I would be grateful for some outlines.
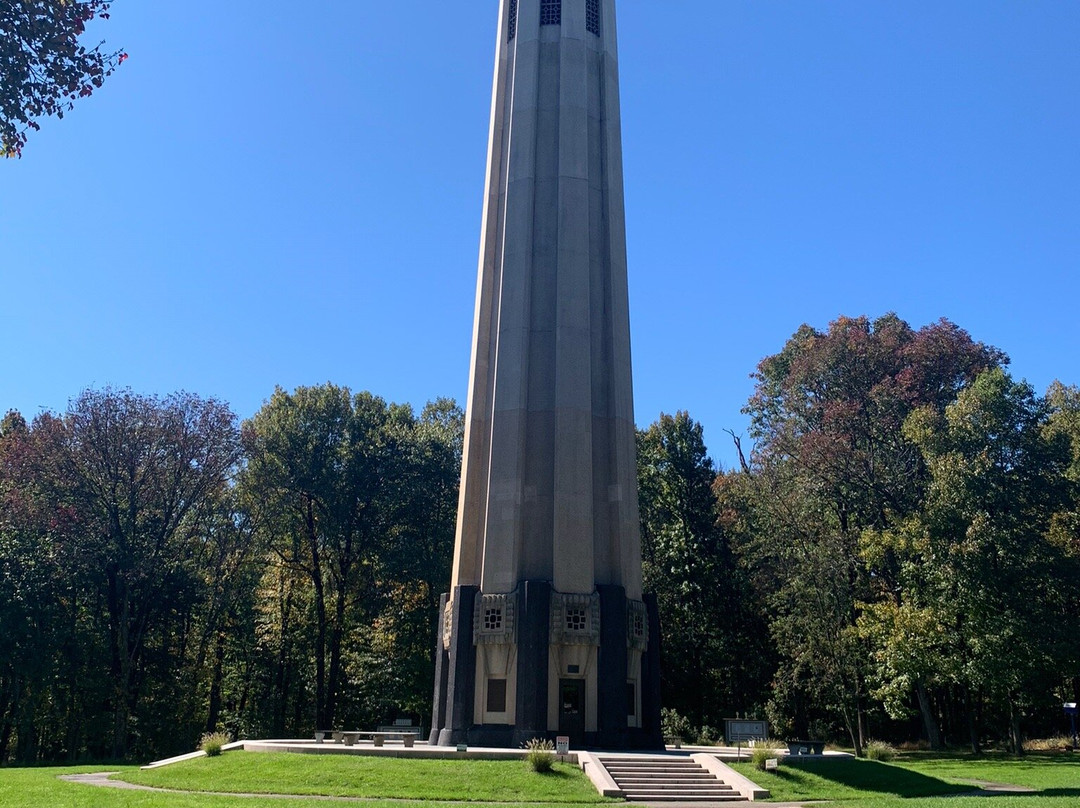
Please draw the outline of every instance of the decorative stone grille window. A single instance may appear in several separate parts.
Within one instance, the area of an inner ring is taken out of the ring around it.
[[[598,645],[600,636],[600,610],[599,597],[596,593],[588,595],[552,593],[550,630],[552,642],[556,644],[573,645]]]
[[[473,626],[474,644],[511,644],[515,642],[515,630],[517,593],[481,595],[476,598],[474,609]]]
[[[541,0],[541,16],[540,25],[561,25],[561,8],[562,0]]]
[[[600,0],[586,0],[586,27],[589,32],[599,36],[600,32]]]
[[[587,626],[587,610],[583,608],[569,608],[566,612],[566,627],[568,631],[575,632],[581,632],[586,630]]]
[[[648,644],[649,635],[647,610],[644,603],[640,601],[630,600],[627,605],[627,644],[630,649],[644,651]]]
[[[452,624],[452,602],[447,602],[443,613],[442,638],[444,649],[448,650],[451,644]]]
[[[518,16],[518,0],[510,0],[509,9],[508,32],[508,43],[514,40],[516,36]]]

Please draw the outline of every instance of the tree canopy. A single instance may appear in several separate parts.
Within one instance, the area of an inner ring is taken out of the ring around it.
[[[860,752],[870,738],[925,741],[934,747],[1004,742],[1020,752],[1025,734],[1060,732],[1060,702],[1080,700],[1080,598],[1080,390],[1057,382],[1043,395],[1008,374],[1006,355],[944,320],[916,329],[889,315],[839,319],[822,332],[805,325],[759,366],[748,407],[754,444],[737,469],[719,469],[709,456],[703,425],[684,412],[662,415],[636,435],[645,588],[656,593],[662,629],[662,688],[668,728],[691,740],[718,741],[723,720],[740,714],[767,718],[777,736],[843,740]],[[449,585],[465,418],[454,401],[436,399],[421,410],[327,383],[276,392],[242,425],[223,403],[184,393],[160,397],[113,389],[84,391],[62,412],[0,418],[0,762],[165,756],[189,750],[203,732],[221,730],[237,737],[295,737],[337,726],[375,726],[403,716],[422,724],[430,712],[439,596]]]
[[[111,3],[107,0],[0,0],[0,153],[9,156],[20,156],[30,130],[40,130],[40,118],[56,115],[59,119],[72,109],[76,100],[91,96],[127,57],[122,51],[106,51],[103,41],[90,47],[82,42],[88,26],[96,19],[108,20]]]

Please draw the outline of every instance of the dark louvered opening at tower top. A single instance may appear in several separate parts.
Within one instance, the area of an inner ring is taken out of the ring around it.
[[[562,0],[541,0],[541,17],[540,22],[541,26],[554,25],[561,25]],[[600,36],[600,0],[585,0],[586,22],[587,31],[595,35]],[[512,42],[516,37],[518,22],[518,12],[519,0],[510,0],[507,41]]]
[[[562,0],[542,0],[541,5],[541,18],[540,23],[542,26],[547,25],[561,25],[561,18]]]
[[[589,32],[599,36],[600,32],[600,0],[586,0],[586,27]]]
[[[508,34],[508,42],[512,41],[516,38],[518,15],[518,0],[510,0],[509,7]]]

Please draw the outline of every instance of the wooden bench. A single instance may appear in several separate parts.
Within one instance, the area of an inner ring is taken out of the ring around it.
[[[825,742],[820,741],[798,740],[791,740],[787,742],[789,755],[824,755]]]

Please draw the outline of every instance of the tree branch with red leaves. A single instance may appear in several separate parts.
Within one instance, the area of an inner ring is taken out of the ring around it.
[[[104,41],[91,48],[80,43],[88,24],[95,19],[109,19],[109,0],[0,0],[0,154],[9,157],[20,157],[30,131],[40,131],[39,119],[54,115],[59,118],[72,109],[78,99],[91,96],[128,56],[122,51],[107,52]]]

